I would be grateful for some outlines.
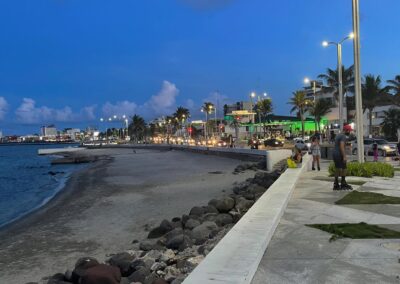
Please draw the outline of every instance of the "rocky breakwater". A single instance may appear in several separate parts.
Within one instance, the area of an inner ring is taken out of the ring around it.
[[[157,227],[150,229],[146,239],[141,241],[133,240],[131,249],[111,256],[106,262],[101,264],[95,259],[89,257],[78,259],[74,269],[63,274],[59,273],[42,281],[41,283],[54,284],[104,284],[127,283],[157,284],[168,283],[177,284],[182,283],[185,278],[206,256],[234,225],[251,207],[257,200],[274,182],[280,176],[279,172],[268,173],[263,171],[257,171],[254,177],[243,182],[234,184],[232,192],[221,198],[210,200],[207,205],[193,207],[188,214],[168,220],[163,220]],[[240,167],[237,172],[244,170],[251,167]]]

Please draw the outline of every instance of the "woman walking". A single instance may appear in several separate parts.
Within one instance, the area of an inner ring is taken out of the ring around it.
[[[376,141],[377,140],[374,140],[372,148],[373,150],[374,162],[377,162],[378,160],[378,145]]]
[[[315,135],[312,139],[312,144],[310,148],[313,158],[312,166],[312,170],[315,170],[315,161],[317,164],[318,171],[320,171],[320,165],[321,149],[319,144],[319,140]]]

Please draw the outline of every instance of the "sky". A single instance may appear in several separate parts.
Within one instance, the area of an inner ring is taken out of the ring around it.
[[[149,120],[161,115],[170,114],[179,106],[190,108],[193,119],[203,118],[199,110],[204,101],[218,102],[220,108],[225,103],[248,100],[251,92],[267,92],[273,101],[275,114],[288,115],[290,107],[287,103],[292,92],[303,87],[303,77],[315,78],[328,68],[336,68],[336,50],[334,46],[323,48],[320,43],[324,40],[339,41],[352,31],[352,0],[122,0],[116,1],[94,0],[5,0],[0,2],[0,127],[4,134],[19,134],[38,133],[41,125],[53,123],[59,128],[93,126],[101,128],[109,127],[99,121],[103,117],[139,114]],[[382,76],[384,81],[400,74],[400,45],[398,13],[400,6],[399,0],[360,0],[360,16],[361,64],[362,74],[370,73]],[[353,63],[352,40],[343,43],[343,63],[347,67]],[[110,125],[120,126],[116,121]]]

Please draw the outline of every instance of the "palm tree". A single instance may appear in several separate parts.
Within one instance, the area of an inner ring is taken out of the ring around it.
[[[239,119],[238,121],[235,117],[231,122],[230,120],[229,127],[235,129],[235,135],[236,139],[235,140],[235,144],[239,137],[239,130],[240,124]]]
[[[292,105],[293,106],[290,112],[292,113],[294,112],[298,112],[301,120],[302,128],[302,136],[304,139],[304,133],[305,127],[304,122],[305,118],[304,115],[308,108],[310,104],[308,99],[306,97],[306,93],[302,91],[295,91],[297,92],[293,92],[293,97],[291,97],[289,102],[287,103]]]
[[[333,70],[327,67],[326,74],[321,74],[317,77],[324,80],[327,86],[327,87],[323,88],[323,92],[328,93],[333,93],[336,100],[337,102],[338,100],[339,93],[338,82],[339,82],[338,77],[338,71],[337,69]],[[345,66],[342,66],[342,77],[343,93],[353,93],[354,91],[354,77],[353,66],[348,67],[350,68],[345,68]]]
[[[372,75],[373,74],[369,74],[364,77],[362,87],[362,96],[363,110],[369,110],[369,134],[372,134],[372,112],[380,98],[381,99],[383,95],[387,93],[387,88],[381,88],[381,77]]]
[[[144,137],[143,136],[143,135],[146,129],[146,125],[145,121],[142,117],[138,115],[134,115],[132,118],[131,122],[128,127],[129,129],[129,134],[130,132],[133,136],[136,142]]]
[[[265,98],[267,99],[263,99],[257,102],[256,107],[256,111],[258,114],[258,115],[262,117],[263,125],[264,136],[265,138],[266,130],[266,118],[273,110],[272,99],[270,98]]]
[[[314,116],[315,122],[315,130],[321,131],[320,126],[320,122],[323,116],[327,115],[331,110],[332,104],[329,100],[321,98],[312,103],[309,109],[309,113],[313,116]]]
[[[180,122],[184,120],[185,120],[190,117],[190,113],[189,109],[179,106],[173,115],[173,117],[179,121]]]
[[[382,130],[386,138],[391,139],[397,141],[400,137],[397,137],[397,130],[400,129],[400,110],[392,108],[387,111],[384,111],[384,119],[381,125],[382,125]]]
[[[393,96],[394,94],[393,103],[395,104],[399,106],[400,106],[400,75],[398,75],[392,80],[387,80],[388,85],[386,87],[388,91],[392,92]]]
[[[214,129],[214,126],[208,125],[208,115],[211,114],[214,108],[214,104],[210,102],[204,102],[203,106],[201,108],[201,112],[204,112],[206,115],[206,125],[205,132],[207,132],[208,133],[210,129]]]

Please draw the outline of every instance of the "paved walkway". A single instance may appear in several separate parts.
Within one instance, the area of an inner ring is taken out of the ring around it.
[[[393,229],[400,230],[400,205],[354,205],[338,206],[333,203],[348,193],[346,192],[332,192],[332,182],[315,180],[319,176],[327,176],[328,163],[324,163],[321,172],[308,172],[300,179],[286,210],[265,253],[252,282],[253,284],[272,283],[400,283],[400,239],[385,239],[359,240],[345,239],[339,239],[329,243],[331,234],[305,226],[304,224],[321,223],[364,222],[371,224],[376,224]],[[392,179],[375,178],[371,179],[362,179],[368,181],[362,186],[353,186],[355,189],[382,193],[387,195],[400,196],[400,172],[396,172],[396,176]],[[360,178],[350,178],[347,180],[360,180]]]

